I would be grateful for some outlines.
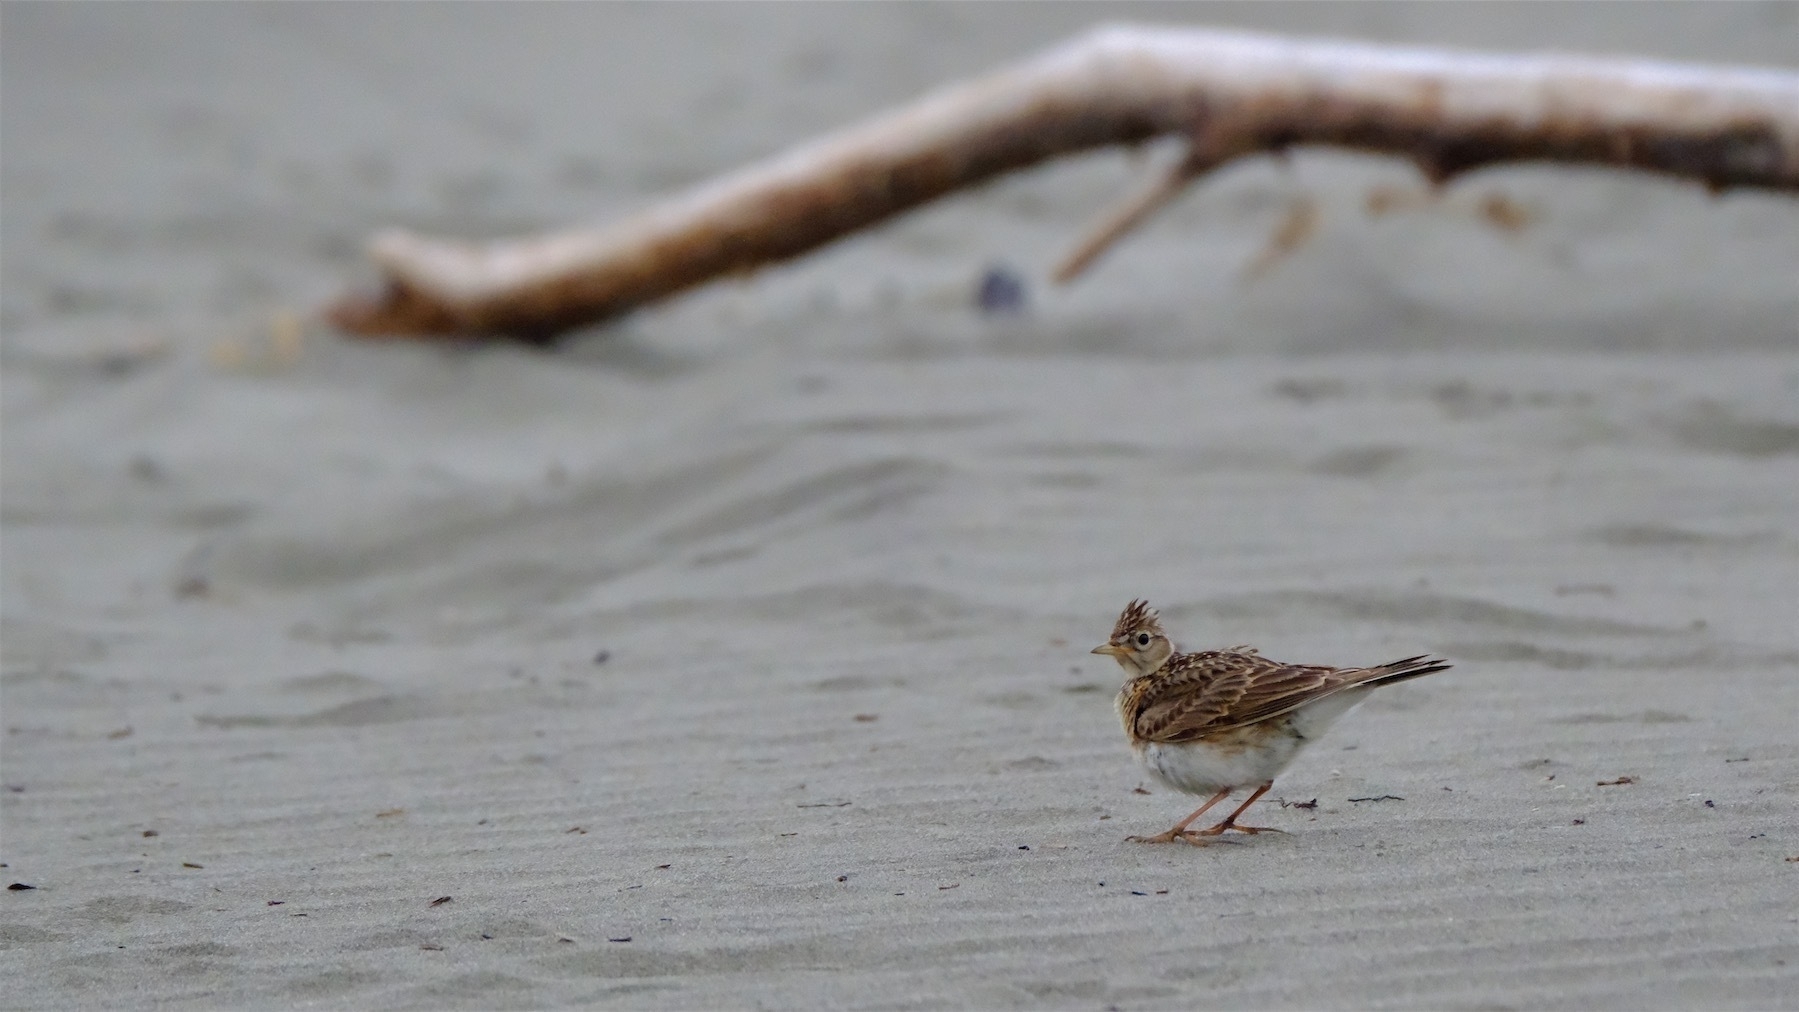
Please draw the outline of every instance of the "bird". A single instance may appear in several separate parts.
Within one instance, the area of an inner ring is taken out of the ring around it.
[[[1371,667],[1340,668],[1280,663],[1261,656],[1253,647],[1241,646],[1219,651],[1178,652],[1165,632],[1158,612],[1141,599],[1131,601],[1117,620],[1109,640],[1090,652],[1113,657],[1127,676],[1116,698],[1116,708],[1137,759],[1156,779],[1177,791],[1209,799],[1168,831],[1150,837],[1127,837],[1131,842],[1208,844],[1229,830],[1245,833],[1286,832],[1272,827],[1239,825],[1236,820],[1262,796],[1305,746],[1377,688],[1450,669],[1448,661],[1423,654]],[[1218,824],[1198,831],[1187,827],[1239,789],[1254,788],[1248,799]]]

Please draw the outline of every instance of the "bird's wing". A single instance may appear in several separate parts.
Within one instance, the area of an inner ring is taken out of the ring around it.
[[[1279,715],[1336,690],[1349,682],[1338,668],[1282,664],[1253,654],[1221,651],[1176,655],[1156,673],[1143,679],[1144,686],[1136,695],[1132,728],[1140,739],[1161,742],[1184,742],[1254,723]]]

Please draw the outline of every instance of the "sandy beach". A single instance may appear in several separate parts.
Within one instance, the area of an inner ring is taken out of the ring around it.
[[[1042,280],[1083,227],[1168,150],[1102,153],[1003,180],[759,275],[700,290],[549,349],[345,341],[311,314],[369,273],[360,243],[384,224],[481,237],[604,218],[1109,20],[1198,23],[1497,48],[1545,47],[1799,67],[1799,5],[6,5],[0,12],[0,877],[0,967],[3,1007],[1799,1008],[1799,200],[1539,165],[1474,173],[1433,198],[1406,164],[1325,151],[1249,161],[1214,175],[1066,290]],[[1282,660],[1353,665],[1436,651],[1455,669],[1382,691],[1300,756],[1256,816],[1287,831],[1201,847],[1130,845],[1195,807],[1134,765],[1112,709],[1117,666],[1090,654],[1129,598],[1148,597],[1186,649],[1249,643]],[[1318,203],[1318,232],[1292,256],[1251,270],[1286,209],[1303,197]],[[995,265],[1026,281],[1022,313],[980,314],[972,293]],[[1479,212],[1497,194],[1524,216],[1502,229]],[[1400,195],[1392,213],[1369,214],[1372,191]]]

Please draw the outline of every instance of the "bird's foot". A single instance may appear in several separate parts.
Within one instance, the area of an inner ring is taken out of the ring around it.
[[[1227,821],[1203,830],[1191,831],[1185,835],[1194,836],[1215,837],[1220,836],[1227,831],[1235,831],[1253,835],[1268,832],[1286,834],[1288,831],[1274,827],[1261,827],[1238,825]]]
[[[1152,836],[1130,836],[1126,838],[1127,842],[1154,844],[1170,843],[1177,840],[1198,846],[1209,844],[1210,840],[1201,838],[1206,834],[1189,830],[1171,829],[1163,833]]]

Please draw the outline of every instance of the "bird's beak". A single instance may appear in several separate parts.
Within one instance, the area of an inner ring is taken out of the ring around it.
[[[1109,643],[1097,647],[1089,651],[1093,654],[1116,656],[1121,656],[1126,652],[1124,648]]]

